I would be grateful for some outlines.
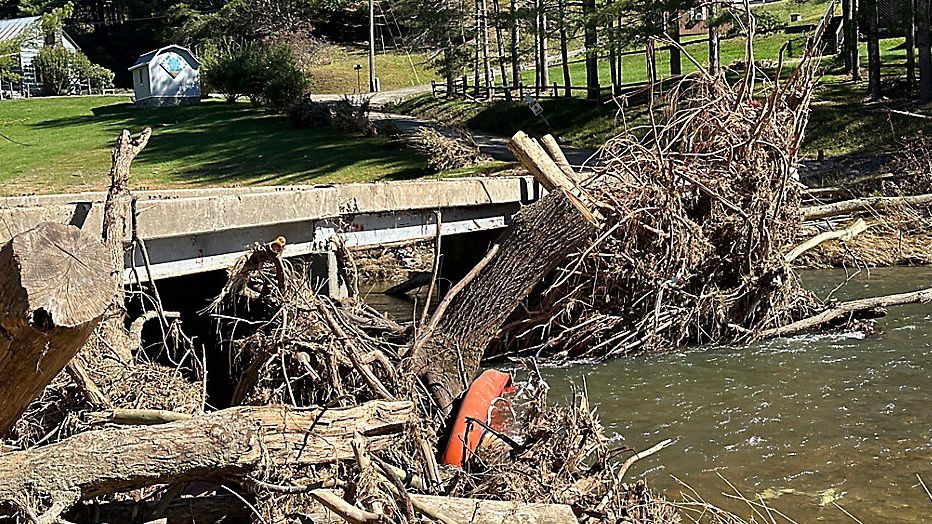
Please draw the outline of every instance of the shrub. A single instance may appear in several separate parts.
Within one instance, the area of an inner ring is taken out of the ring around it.
[[[70,94],[75,86],[79,88],[90,85],[92,89],[99,90],[113,86],[114,72],[91,62],[87,56],[80,52],[72,51],[63,47],[45,46],[40,49],[33,62],[42,80],[44,93],[51,95],[65,95]]]
[[[41,48],[32,62],[40,76],[45,94],[52,95],[64,95],[69,94],[73,77],[76,53],[62,47],[45,46]]]
[[[240,73],[237,69],[239,65],[232,53],[214,51],[203,57],[201,79],[205,92],[218,92],[229,102],[234,102],[244,94],[238,83]]]
[[[100,90],[112,88],[114,87],[114,72],[102,66],[95,64],[91,64],[90,70],[86,71],[85,78],[94,90]]]
[[[309,86],[309,81],[306,75],[300,67],[292,50],[288,46],[280,44],[266,49],[264,56],[264,80],[262,88],[262,99],[267,106],[276,111],[283,111],[300,100]]]
[[[235,48],[212,51],[205,60],[202,78],[207,88],[220,93],[229,101],[233,101],[242,96],[247,97],[254,106],[265,105],[276,111],[283,111],[301,99],[309,84],[306,74],[301,70],[291,49],[284,45],[267,45],[261,42],[248,42]]]

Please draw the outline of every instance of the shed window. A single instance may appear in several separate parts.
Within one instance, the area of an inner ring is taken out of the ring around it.
[[[141,84],[143,83],[143,74],[141,69],[139,69],[138,72],[138,83]]]

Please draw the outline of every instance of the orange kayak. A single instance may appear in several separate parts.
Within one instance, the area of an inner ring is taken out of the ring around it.
[[[475,452],[482,437],[486,430],[478,424],[473,423],[467,432],[467,419],[472,418],[486,423],[490,423],[489,417],[490,409],[494,400],[504,395],[515,391],[512,378],[509,374],[493,370],[486,370],[471,384],[456,415],[452,431],[442,458],[444,464],[462,467],[470,452]]]

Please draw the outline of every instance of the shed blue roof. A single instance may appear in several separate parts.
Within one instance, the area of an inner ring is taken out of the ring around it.
[[[170,50],[180,50],[190,56],[197,66],[201,64],[193,52],[182,46],[173,44],[146,53],[139,56],[137,60],[127,69],[132,70],[143,65],[149,64],[158,55]]]

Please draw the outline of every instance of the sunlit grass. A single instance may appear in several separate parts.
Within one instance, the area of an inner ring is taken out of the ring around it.
[[[133,188],[174,188],[216,186],[331,183],[399,179],[421,176],[426,166],[420,157],[385,140],[342,136],[329,128],[298,130],[289,128],[282,117],[242,103],[207,101],[197,106],[151,109],[132,109],[127,100],[111,97],[73,97],[69,98],[40,98],[0,102],[0,132],[14,142],[0,138],[0,194],[45,193],[99,190],[107,188],[111,146],[118,133],[125,128],[138,132],[147,126],[153,127],[153,138],[133,165]]]

